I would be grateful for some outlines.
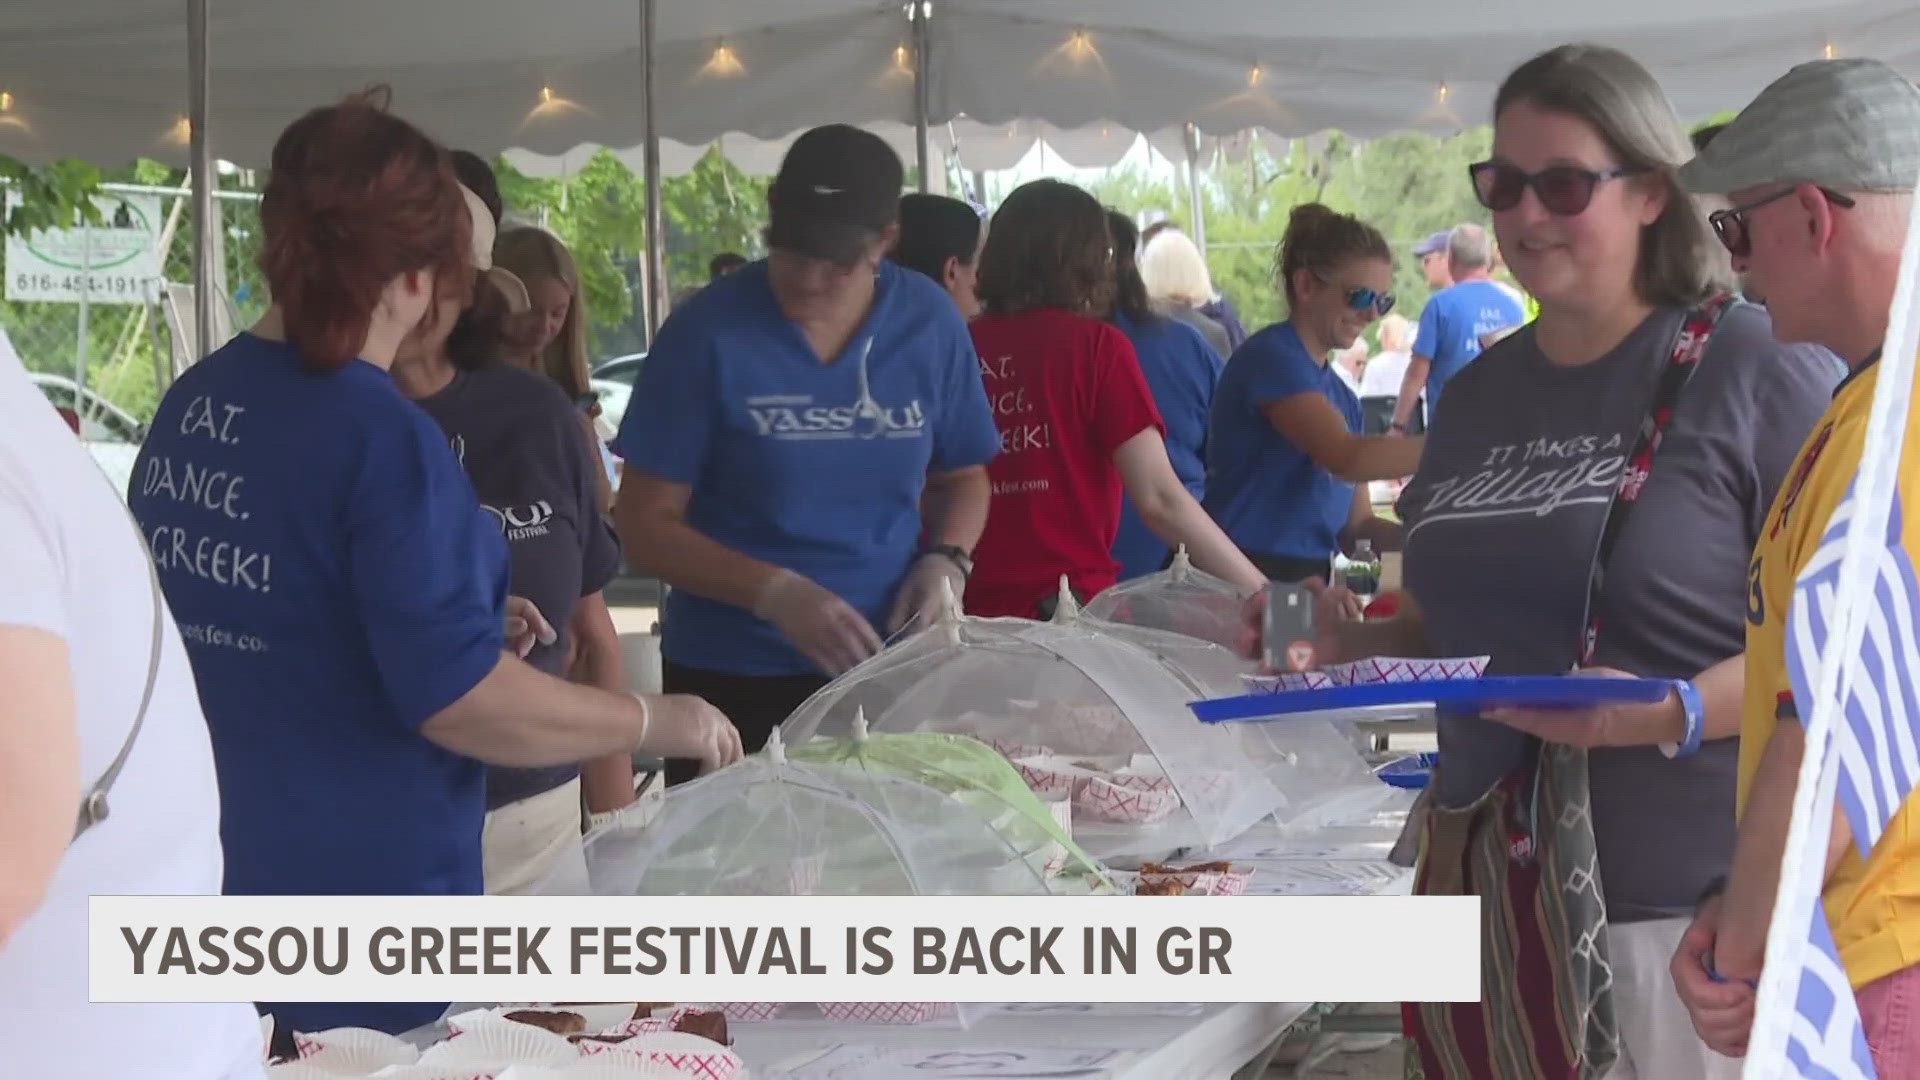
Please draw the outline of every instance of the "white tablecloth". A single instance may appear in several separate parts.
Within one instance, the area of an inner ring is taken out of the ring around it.
[[[955,1024],[908,1026],[850,1026],[819,1019],[792,1019],[732,1025],[737,1051],[753,1069],[756,1080],[777,1080],[792,1073],[806,1077],[806,1065],[837,1046],[899,1048],[927,1052],[1013,1050],[1053,1047],[1116,1049],[1131,1054],[1101,1074],[1076,1074],[1075,1080],[1224,1080],[1262,1053],[1310,1008],[1306,1003],[1236,1003],[1188,1007],[1189,1015],[1140,1015],[1152,1006],[1095,1004],[1078,1013],[1023,1014],[993,1013],[966,1030]],[[1248,893],[1261,895],[1390,894],[1410,891],[1412,873],[1385,861],[1406,815],[1389,811],[1371,825],[1322,830],[1308,836],[1290,837],[1273,828],[1256,829],[1213,852],[1188,857],[1195,859],[1227,858],[1252,871]]]
[[[1200,1016],[1140,1016],[1138,1006],[1115,1006],[1110,1013],[1095,1005],[1082,1015],[991,1015],[965,1031],[956,1026],[883,1027],[835,1025],[823,1020],[782,1020],[733,1026],[736,1052],[747,1062],[757,1080],[778,1080],[837,1045],[968,1051],[1056,1047],[1110,1049],[1131,1052],[1127,1060],[1097,1076],[1099,1080],[1223,1080],[1262,1052],[1310,1007],[1302,1003],[1240,1003],[1203,1006]]]

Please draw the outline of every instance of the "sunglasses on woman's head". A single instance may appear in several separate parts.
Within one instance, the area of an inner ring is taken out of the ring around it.
[[[1357,312],[1372,311],[1376,317],[1385,317],[1393,308],[1397,298],[1391,293],[1382,293],[1367,287],[1354,286],[1345,288],[1345,300],[1349,308]],[[1335,283],[1320,275],[1315,274],[1325,284],[1334,285]]]
[[[1605,181],[1639,174],[1647,170],[1638,167],[1624,166],[1597,171],[1570,165],[1553,165],[1532,174],[1506,162],[1484,161],[1468,166],[1477,200],[1487,209],[1497,212],[1510,210],[1519,204],[1526,190],[1531,188],[1546,211],[1558,216],[1576,216],[1587,209],[1599,185]]]
[[[1711,213],[1708,220],[1718,238],[1732,257],[1744,259],[1751,255],[1752,242],[1747,215],[1755,209],[1786,198],[1798,190],[1797,184],[1745,204]],[[1855,206],[1854,199],[1823,187],[1816,188],[1828,202],[1838,207],[1850,209]]]

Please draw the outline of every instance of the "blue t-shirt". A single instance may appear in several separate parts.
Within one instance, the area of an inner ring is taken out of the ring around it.
[[[1164,423],[1166,448],[1174,471],[1196,499],[1203,497],[1206,483],[1206,438],[1215,389],[1225,363],[1194,327],[1164,317],[1143,324],[1118,313],[1113,320],[1133,344],[1142,371]],[[1161,570],[1169,554],[1168,546],[1149,530],[1129,501],[1124,499],[1119,529],[1112,551],[1121,568],[1119,580],[1124,581]]]
[[[1338,479],[1275,429],[1263,410],[1267,405],[1301,394],[1324,394],[1356,434],[1363,428],[1360,402],[1331,364],[1310,355],[1290,322],[1269,326],[1248,339],[1227,362],[1214,399],[1211,419],[1205,508],[1234,542],[1249,554],[1304,560],[1329,559],[1351,514],[1354,485]]]
[[[932,280],[887,261],[879,269],[872,310],[838,359],[822,365],[801,330],[779,309],[764,262],[754,263],[703,288],[663,325],[622,420],[617,447],[627,467],[692,489],[686,513],[688,525],[720,544],[812,579],[863,613],[884,633],[884,617],[920,545],[920,501],[928,474],[985,465],[1000,447],[971,338],[952,300]],[[662,616],[663,658],[680,665],[738,675],[812,674],[815,669],[776,629],[747,610],[672,589]]]
[[[137,462],[128,501],[149,542],[168,601],[186,642],[210,734],[221,788],[226,893],[278,895],[456,895],[482,892],[483,766],[423,739],[421,724],[471,690],[500,660],[507,558],[499,527],[482,511],[443,434],[423,412],[402,398],[385,370],[358,360],[331,374],[312,374],[292,347],[244,333],[175,380],[161,403]],[[392,1030],[437,1007],[360,1005],[315,1015],[281,1012],[283,1023],[350,1022]]]
[[[1492,280],[1467,281],[1444,289],[1431,298],[1421,313],[1413,353],[1430,361],[1426,395],[1428,415],[1433,415],[1444,384],[1480,354],[1482,336],[1521,325],[1527,320],[1523,303],[1511,292]]]

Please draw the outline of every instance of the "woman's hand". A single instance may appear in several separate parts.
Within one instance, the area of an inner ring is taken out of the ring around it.
[[[1314,597],[1315,656],[1315,666],[1320,667],[1345,662],[1341,631],[1343,625],[1364,621],[1364,605],[1356,594],[1342,586],[1329,586],[1323,579],[1313,578],[1300,584]],[[1242,608],[1243,635],[1241,652],[1249,659],[1264,660],[1264,629],[1269,590],[1261,589],[1246,598]]]
[[[1685,711],[1677,692],[1672,692],[1658,704],[1608,703],[1579,709],[1541,709],[1506,707],[1487,710],[1483,716],[1549,742],[1581,748],[1641,746],[1681,742],[1685,734]],[[1638,676],[1611,668],[1589,668],[1575,673],[1582,676],[1631,679]]]
[[[532,602],[523,597],[509,596],[506,603],[504,627],[506,647],[523,660],[536,644],[551,645],[557,640],[557,634]]]

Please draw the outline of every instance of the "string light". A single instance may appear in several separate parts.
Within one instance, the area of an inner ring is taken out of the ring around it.
[[[1450,87],[1444,82],[1439,85],[1437,92],[1437,100],[1440,105],[1444,105],[1448,102],[1450,94]]]
[[[10,92],[0,91],[0,113],[10,112],[13,106],[13,97]]]
[[[550,86],[544,86],[540,89],[539,96],[542,107],[551,106],[554,100],[554,94]]]
[[[897,71],[904,74],[912,73],[911,52],[907,46],[903,44],[896,47],[894,54],[894,66]]]
[[[717,45],[711,58],[702,70],[703,74],[729,76],[741,74],[744,70],[744,66],[732,49],[723,41]]]
[[[1836,48],[1830,41],[1824,47],[1824,58],[1827,60],[1833,60],[1836,56]]]
[[[1248,87],[1257,87],[1263,82],[1264,76],[1264,72],[1262,66],[1257,63],[1251,66],[1248,77]]]
[[[1085,29],[1074,31],[1068,42],[1068,51],[1076,59],[1085,59],[1095,54],[1095,50],[1090,35]]]

